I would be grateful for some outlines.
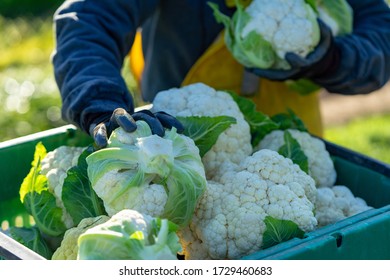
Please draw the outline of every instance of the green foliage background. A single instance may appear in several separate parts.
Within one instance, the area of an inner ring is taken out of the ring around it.
[[[66,124],[61,118],[61,98],[54,77],[50,58],[54,48],[54,41],[52,19],[55,11],[63,1],[53,0],[22,0],[18,1],[0,0],[0,7],[0,85],[0,127],[0,142],[41,131],[60,126]],[[130,88],[135,85],[131,75],[124,75]],[[127,64],[123,71],[128,69]]]
[[[390,114],[385,114],[381,115],[374,115],[363,118],[357,118],[344,125],[327,127],[325,131],[325,138],[334,143],[337,143],[341,145],[387,163],[390,164]]]
[[[52,16],[55,10],[63,1],[49,0],[44,1],[22,0],[16,1],[2,0],[0,4],[0,39],[0,50],[1,54],[0,59],[0,101],[1,105],[0,110],[0,141],[14,138],[58,126],[63,124],[60,114],[60,99],[53,75],[50,60],[50,56],[53,49]]]
[[[32,16],[39,16],[46,15],[56,9],[64,0],[0,0],[0,12],[2,16],[7,17]]]

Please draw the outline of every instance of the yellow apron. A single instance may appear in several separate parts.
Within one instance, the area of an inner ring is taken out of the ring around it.
[[[258,91],[252,96],[247,96],[254,101],[258,110],[271,116],[275,114],[285,112],[290,109],[298,115],[306,125],[309,131],[313,134],[321,137],[323,134],[323,129],[320,111],[319,92],[312,93],[308,95],[302,95],[288,88],[286,84],[282,82],[276,82],[264,79],[260,79]],[[187,74],[181,86],[188,85],[194,83],[201,82],[219,90],[231,90],[240,94],[243,80],[244,67],[235,60],[226,47],[224,41],[223,36],[219,36],[217,39],[196,62]],[[140,35],[138,34],[130,54],[130,65],[135,76],[139,80],[142,74],[143,60]]]

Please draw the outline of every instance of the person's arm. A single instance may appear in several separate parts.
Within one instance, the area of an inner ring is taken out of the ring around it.
[[[333,93],[347,94],[363,94],[372,92],[382,87],[389,80],[390,74],[390,10],[383,0],[348,0],[354,13],[353,33],[335,38],[328,27],[320,21],[321,37],[321,41],[314,51],[304,58],[292,53],[287,53],[285,58],[292,67],[288,70],[266,69],[253,68],[248,70],[259,76],[270,80],[283,81],[293,79],[308,78],[329,91]]]
[[[59,87],[62,99],[62,115],[65,120],[78,126],[89,134],[90,124],[109,119],[115,109],[122,108],[131,113],[134,109],[132,98],[121,75],[121,70],[124,58],[128,53],[132,45],[136,31],[145,19],[157,9],[159,0],[102,0],[96,1],[86,0],[82,1],[66,1],[57,11],[54,16],[56,43],[56,48],[52,59],[56,81]]]
[[[336,45],[340,52],[339,59],[340,59],[338,67],[333,71],[326,73],[326,75],[314,78],[313,80],[331,92],[345,94],[360,94],[369,93],[378,89],[388,82],[390,75],[390,10],[383,0],[350,0],[349,2],[354,11],[354,29],[351,35],[335,38]]]

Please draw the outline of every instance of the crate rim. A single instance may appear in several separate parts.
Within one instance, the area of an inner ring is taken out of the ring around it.
[[[71,124],[67,124],[69,125],[65,125],[58,127],[54,128],[43,131],[38,132],[23,136],[1,142],[0,143],[0,149],[32,141],[46,137],[54,135],[61,133],[65,133],[70,131],[74,131],[78,130],[78,128]]]

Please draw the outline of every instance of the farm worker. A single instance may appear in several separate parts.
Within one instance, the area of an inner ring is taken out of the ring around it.
[[[224,26],[216,22],[208,2],[215,2],[223,14],[231,15],[236,10],[231,0],[103,0],[95,1],[89,0],[67,1],[57,10],[54,17],[56,40],[56,48],[53,54],[53,61],[55,77],[61,93],[63,119],[78,126],[93,137],[99,146],[104,146],[111,131],[118,126],[132,130],[131,118],[148,120],[149,125],[159,134],[162,126],[180,126],[173,117],[165,114],[155,115],[147,111],[134,114],[134,102],[121,74],[123,63],[130,51],[143,55],[131,60],[135,75],[139,78],[142,98],[150,103],[159,91],[198,82],[202,82],[217,89],[230,89],[242,94],[244,68],[232,58],[219,36]],[[283,81],[290,79],[308,78],[330,92],[349,95],[370,93],[380,88],[388,81],[390,73],[390,10],[383,0],[348,0],[354,12],[353,34],[335,38],[326,26],[321,25],[321,41],[309,58],[299,62],[290,71],[258,70],[251,71],[260,78],[258,91],[252,97],[258,109],[270,115],[292,109],[306,124],[313,134],[321,135],[322,131],[318,92],[303,96],[288,89]],[[142,27],[142,40],[138,37],[134,45],[137,32]]]

